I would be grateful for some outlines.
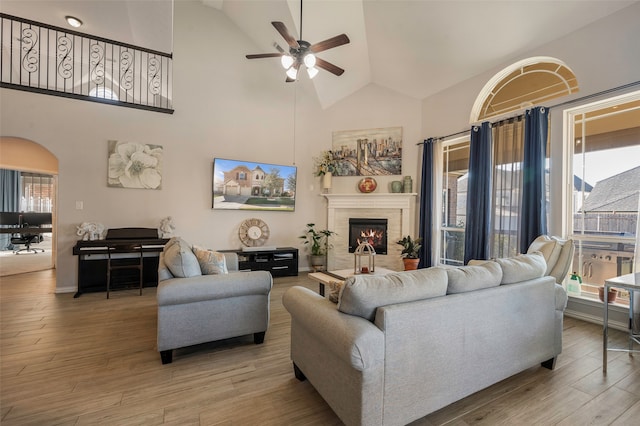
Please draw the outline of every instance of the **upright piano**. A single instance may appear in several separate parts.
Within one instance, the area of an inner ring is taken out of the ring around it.
[[[158,285],[158,274],[157,276],[159,254],[170,239],[158,237],[158,230],[153,228],[114,228],[108,230],[104,239],[98,240],[79,240],[73,248],[73,254],[78,256],[78,289],[73,298],[79,297],[82,293],[93,292],[106,292],[107,268],[107,253],[111,251],[113,259],[117,257],[123,259],[138,256],[140,252],[132,248],[142,245],[143,257],[143,287],[154,287]]]

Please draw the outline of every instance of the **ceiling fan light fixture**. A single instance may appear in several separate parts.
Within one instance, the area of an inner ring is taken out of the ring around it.
[[[83,22],[79,19],[75,17],[71,16],[65,16],[65,19],[67,23],[71,26],[75,28],[78,28],[82,26],[83,24]]]
[[[281,64],[283,67],[283,68],[288,70],[293,64],[294,63],[294,59],[292,56],[288,55],[283,55],[281,58]]]
[[[296,80],[298,71],[296,67],[290,67],[286,72],[286,74],[290,79],[295,80]]]
[[[314,54],[310,53],[309,53],[305,55],[303,60],[305,65],[308,68],[312,68],[315,66],[316,62],[316,58]]]
[[[318,73],[318,69],[314,67],[308,67],[307,70],[308,75],[310,79],[313,79]]]

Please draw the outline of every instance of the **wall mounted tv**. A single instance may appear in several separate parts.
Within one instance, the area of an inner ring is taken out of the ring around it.
[[[213,164],[213,178],[212,205],[213,209],[240,210],[295,211],[296,182],[297,167],[291,166],[215,158]]]

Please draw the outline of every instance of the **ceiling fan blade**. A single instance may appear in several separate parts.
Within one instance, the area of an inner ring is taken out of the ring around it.
[[[331,38],[311,45],[309,49],[314,53],[316,53],[349,43],[350,41],[346,34],[342,34]]]
[[[318,67],[330,72],[336,75],[337,76],[341,76],[344,72],[345,70],[339,67],[320,58],[316,58],[316,67]]]
[[[271,22],[272,24],[288,44],[290,47],[295,48],[299,48],[299,45],[295,38],[290,35],[284,23],[277,21],[273,21],[275,22]]]
[[[281,53],[266,53],[264,54],[252,54],[246,55],[246,58],[249,59],[267,58],[276,57],[280,57],[284,55]]]

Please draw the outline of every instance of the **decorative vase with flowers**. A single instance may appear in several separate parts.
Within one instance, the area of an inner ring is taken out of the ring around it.
[[[332,184],[332,176],[336,169],[336,160],[334,155],[332,151],[328,150],[326,151],[322,151],[320,156],[314,158],[315,168],[315,175],[322,177],[323,190],[327,191],[331,188]]]

